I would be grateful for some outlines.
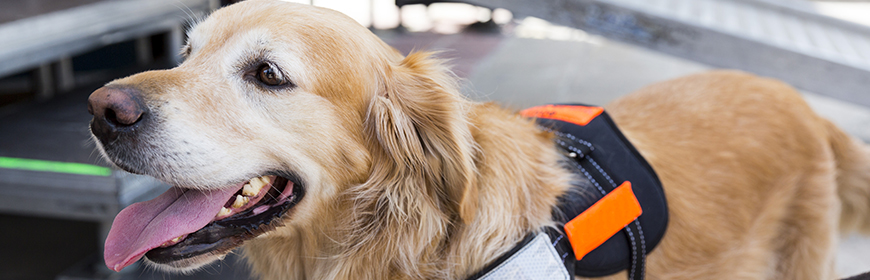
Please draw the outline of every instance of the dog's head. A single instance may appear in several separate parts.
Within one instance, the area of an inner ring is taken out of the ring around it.
[[[192,29],[184,50],[185,62],[173,69],[141,73],[109,83],[91,94],[88,110],[94,115],[90,128],[101,152],[110,162],[129,172],[153,176],[174,186],[159,198],[127,207],[116,218],[105,245],[105,257],[107,266],[118,271],[144,256],[160,268],[189,270],[215,260],[249,239],[277,233],[276,228],[306,227],[332,223],[329,212],[346,206],[336,205],[354,196],[352,224],[374,224],[394,207],[433,207],[448,217],[470,217],[474,204],[473,194],[465,194],[471,179],[473,147],[463,115],[466,106],[446,68],[423,53],[404,57],[350,18],[330,10],[276,1],[250,0],[221,9]],[[383,196],[403,196],[401,205],[383,205]],[[409,214],[414,210],[394,209],[396,213]]]

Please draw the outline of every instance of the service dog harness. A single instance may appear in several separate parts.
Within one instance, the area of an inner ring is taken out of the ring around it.
[[[555,220],[560,223],[561,228],[546,227],[539,233],[529,235],[512,249],[469,279],[573,279],[574,275],[588,277],[596,277],[609,275],[628,269],[628,280],[642,280],[645,272],[645,256],[656,246],[663,236],[668,222],[667,204],[661,184],[654,170],[624,136],[603,108],[579,105],[545,105],[527,109],[521,112],[523,116],[535,118],[540,127],[556,135],[556,144],[564,151],[570,169],[589,181],[574,184],[574,189],[559,197],[559,203],[553,211]]]

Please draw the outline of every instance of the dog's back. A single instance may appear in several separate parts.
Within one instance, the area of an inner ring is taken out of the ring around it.
[[[865,145],[814,113],[795,90],[783,83],[738,72],[720,71],[686,77],[646,87],[635,94],[617,101],[608,107],[615,120],[656,170],[663,181],[672,213],[670,227],[659,249],[650,256],[649,274],[666,278],[732,278],[765,276],[775,279],[830,279],[834,278],[833,261],[839,228],[867,230],[870,198],[870,155]]]

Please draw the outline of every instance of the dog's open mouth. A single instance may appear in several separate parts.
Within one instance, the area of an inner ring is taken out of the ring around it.
[[[300,201],[303,194],[303,187],[291,176],[266,175],[254,178],[237,185],[217,190],[201,190],[173,187],[155,199],[134,204],[121,211],[115,219],[107,238],[104,254],[106,265],[117,272],[145,256],[151,261],[172,266],[185,265],[187,260],[208,254],[216,255],[225,253],[240,245],[244,241],[255,237],[277,227],[281,216]]]

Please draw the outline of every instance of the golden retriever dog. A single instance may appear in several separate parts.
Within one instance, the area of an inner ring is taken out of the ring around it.
[[[156,199],[127,207],[119,214],[108,237],[104,256],[109,267],[117,271],[140,259],[161,269],[187,272],[218,259],[240,246],[255,275],[263,279],[463,279],[481,270],[530,233],[555,225],[552,208],[578,177],[563,167],[565,156],[555,147],[552,134],[541,130],[529,119],[490,103],[471,102],[458,91],[457,81],[445,64],[428,53],[402,55],[351,19],[332,10],[271,0],[250,0],[218,10],[191,30],[183,52],[187,59],[177,68],[142,73],[108,83],[89,97],[89,110],[94,116],[90,127],[102,154],[119,168],[156,178],[175,186]],[[835,246],[843,230],[870,230],[870,150],[812,111],[794,89],[780,82],[733,71],[713,71],[652,85],[606,106],[613,119],[660,176],[669,202],[670,221],[666,236],[648,258],[646,274],[650,279],[834,279]],[[625,273],[609,276],[624,280]]]

